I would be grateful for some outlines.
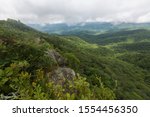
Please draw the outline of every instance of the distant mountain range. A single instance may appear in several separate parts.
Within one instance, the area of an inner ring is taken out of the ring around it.
[[[108,31],[106,32],[111,31],[127,30],[140,29],[150,29],[150,23],[118,23],[96,22],[87,22],[85,23],[81,23],[75,24],[70,25],[66,23],[50,24],[46,24],[42,25],[38,24],[27,24],[30,26],[40,31],[50,33],[50,34],[54,33],[58,34],[62,34],[74,31],[89,31],[102,33]]]

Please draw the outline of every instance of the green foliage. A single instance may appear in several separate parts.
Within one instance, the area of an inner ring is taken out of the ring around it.
[[[0,86],[1,90],[0,93],[8,94],[12,92],[16,92],[24,95],[26,94],[24,93],[29,91],[24,87],[28,87],[29,89],[30,83],[29,85],[30,74],[24,70],[30,65],[25,61],[17,61],[17,62],[10,64],[10,66],[5,68],[4,70],[2,69],[0,69],[1,72],[0,77]]]
[[[64,55],[66,59],[67,57],[67,61],[69,65],[69,67],[74,68],[72,69],[77,70],[79,68],[80,60],[72,53],[65,53]]]
[[[137,53],[136,51],[136,53],[132,52],[131,53],[127,52],[129,53],[125,53],[122,55],[117,57],[122,60],[130,63],[140,67],[146,70],[150,71],[150,61],[149,63],[150,58],[150,54],[146,52],[141,53]]]
[[[23,70],[27,67],[29,67],[29,64],[25,61],[19,62],[13,63],[10,65],[11,66],[4,69],[5,70],[0,69],[0,86],[1,90],[0,93],[6,95],[12,92],[15,92],[16,94],[15,100],[16,99],[34,99],[38,100],[49,99],[65,99],[69,100],[80,99],[114,99],[114,94],[112,95],[113,92],[109,89],[101,87],[101,88],[94,87],[96,93],[100,93],[98,95],[93,93],[93,88],[91,91],[90,86],[90,84],[85,80],[87,79],[80,76],[79,76],[73,79],[73,81],[65,80],[65,84],[63,85],[56,84],[52,81],[48,83],[45,81],[46,77],[44,74],[43,70],[37,70],[33,82],[31,78],[32,74],[29,73]]]

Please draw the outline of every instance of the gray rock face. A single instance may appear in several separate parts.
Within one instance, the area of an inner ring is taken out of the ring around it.
[[[50,76],[51,77],[49,81],[54,81],[55,84],[58,84],[63,85],[65,83],[66,79],[72,81],[73,81],[73,79],[76,75],[74,71],[75,70],[70,69],[72,68],[63,67],[59,67],[51,73]]]
[[[49,73],[47,73],[48,79],[49,77],[49,82],[53,81],[55,84],[63,85],[66,81],[66,80],[73,81],[73,79],[76,75],[74,70],[70,68],[66,67],[65,66],[65,62],[66,64],[65,58],[60,55],[56,50],[53,49],[51,50],[46,51],[46,54],[56,62],[60,67],[55,68],[54,70]]]
[[[53,50],[48,50],[46,53],[48,56],[54,60],[54,62],[58,63],[60,65],[64,65],[65,63],[65,59],[56,51],[52,49]]]

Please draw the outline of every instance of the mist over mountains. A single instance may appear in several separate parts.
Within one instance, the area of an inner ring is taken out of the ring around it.
[[[40,31],[49,33],[50,34],[54,33],[57,34],[63,34],[76,31],[89,31],[90,34],[90,32],[97,33],[102,33],[112,31],[126,30],[143,29],[150,29],[150,23],[131,23],[117,22],[119,23],[113,22],[83,22],[79,23],[76,23],[72,24],[64,23],[48,24],[27,24],[30,26]]]

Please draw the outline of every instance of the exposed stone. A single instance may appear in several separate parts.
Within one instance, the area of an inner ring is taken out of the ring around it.
[[[55,84],[58,84],[63,85],[65,83],[66,79],[72,81],[73,81],[73,79],[76,75],[74,71],[75,70],[70,69],[72,68],[62,67],[60,67],[58,68],[52,72],[51,71],[50,77],[51,77],[49,81],[54,81]]]
[[[58,52],[53,49],[51,50],[46,51],[47,55],[54,60],[54,62],[58,63],[60,65],[64,66],[65,65],[65,61],[64,57],[61,56]]]

